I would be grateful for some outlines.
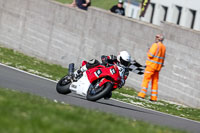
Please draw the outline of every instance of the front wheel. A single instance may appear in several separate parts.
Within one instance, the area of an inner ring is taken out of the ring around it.
[[[71,93],[71,90],[69,88],[71,84],[71,80],[70,76],[66,76],[64,77],[59,81],[58,82],[56,88],[57,92],[61,94],[66,94]]]
[[[86,100],[94,101],[98,100],[104,97],[109,94],[112,90],[113,86],[113,84],[109,82],[106,83],[100,87],[96,88],[95,88],[92,86],[90,86],[89,90],[88,90],[86,98],[88,99]]]

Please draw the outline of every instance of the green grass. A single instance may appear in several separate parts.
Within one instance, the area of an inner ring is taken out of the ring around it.
[[[62,77],[67,73],[67,69],[55,64],[49,64],[32,57],[27,56],[13,50],[2,47],[0,47],[0,62],[20,69],[39,75],[55,80],[55,79],[58,80]],[[144,107],[163,112],[187,118],[194,120],[200,121],[200,109],[191,108],[180,105],[174,104],[160,100],[158,102],[152,103],[154,102],[149,102],[149,98],[142,100],[137,98],[137,92],[132,88],[123,87],[123,88],[117,90],[113,92],[113,96],[112,97],[119,100]]]
[[[109,10],[112,6],[117,4],[118,2],[118,0],[91,0],[91,6],[97,7],[100,8],[107,10]],[[65,4],[68,3],[68,4],[72,3],[73,0],[55,0],[57,1]],[[141,0],[138,0],[136,1],[141,2]]]
[[[27,93],[23,93],[7,89],[0,88],[0,133],[126,133],[139,133],[143,132],[148,133],[183,133],[183,131],[180,131],[150,124],[138,121],[135,121],[120,117],[110,114],[92,110],[88,110],[83,108],[77,107],[62,103],[56,103],[47,99],[32,95]]]
[[[11,49],[8,49],[0,47],[0,62],[4,64],[18,68],[22,70],[42,76],[48,78],[55,80],[59,80],[60,78],[61,77],[67,74],[68,70],[67,69],[62,67],[58,65],[53,64],[49,64],[32,57],[26,56],[22,54]]]
[[[64,4],[68,3],[66,4],[70,4],[74,1],[72,0],[54,0],[60,2]]]
[[[112,6],[117,4],[118,0],[92,0],[91,5],[92,6],[93,6],[104,9],[109,10]]]

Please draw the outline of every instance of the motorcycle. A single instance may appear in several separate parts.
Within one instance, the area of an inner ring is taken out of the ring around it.
[[[60,79],[57,84],[56,89],[58,93],[66,95],[72,92],[74,92],[79,95],[86,97],[87,100],[92,101],[96,101],[102,98],[110,98],[112,94],[112,90],[113,91],[122,85],[122,77],[123,77],[126,70],[126,68],[118,64],[114,64],[107,66],[101,64],[89,69],[75,77],[74,74],[74,64],[72,63],[70,64],[69,65],[69,74]],[[85,64],[83,61],[82,66]]]

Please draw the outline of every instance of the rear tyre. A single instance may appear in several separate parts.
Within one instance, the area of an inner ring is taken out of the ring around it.
[[[87,100],[94,101],[96,101],[104,97],[109,94],[112,90],[113,86],[113,84],[109,82],[106,83],[100,87],[96,88],[93,88],[93,86],[90,86],[89,90],[88,88],[87,97],[86,95]]]
[[[57,92],[61,94],[66,94],[71,93],[71,90],[69,88],[71,84],[71,80],[69,79],[72,79],[68,76],[63,77],[60,81],[58,81],[56,88]]]

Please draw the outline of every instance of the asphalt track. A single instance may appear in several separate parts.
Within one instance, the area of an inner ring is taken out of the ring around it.
[[[109,100],[105,100],[103,99],[96,102],[91,102],[84,99],[86,98],[73,94],[65,95],[61,95],[57,93],[55,88],[56,86],[56,82],[51,80],[50,80],[24,72],[23,71],[0,64],[0,87],[13,89],[38,95],[44,97],[73,105],[80,106],[86,108],[99,110],[105,112],[111,113],[130,118],[135,120],[141,120],[152,123],[166,126],[191,132],[198,133],[200,133],[200,122],[198,122],[182,118],[151,110],[136,106],[111,99]]]

